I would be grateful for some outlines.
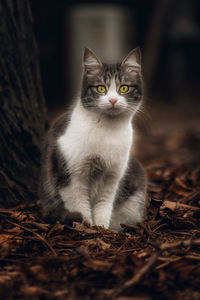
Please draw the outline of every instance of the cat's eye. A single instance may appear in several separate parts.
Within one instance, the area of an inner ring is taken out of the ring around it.
[[[121,87],[120,85],[120,92],[123,93],[127,93],[129,89],[130,88],[126,85],[122,85]]]
[[[105,86],[100,85],[98,86],[97,87],[97,91],[100,93],[105,94],[106,93],[106,89]]]

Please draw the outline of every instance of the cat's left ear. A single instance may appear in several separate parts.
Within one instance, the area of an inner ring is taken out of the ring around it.
[[[126,67],[131,66],[129,67],[134,66],[141,66],[141,52],[138,46],[137,48],[136,48],[129,52],[129,53],[122,62],[121,65],[124,66],[128,66]]]

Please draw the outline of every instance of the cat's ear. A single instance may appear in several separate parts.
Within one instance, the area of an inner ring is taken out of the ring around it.
[[[138,46],[137,48],[136,48],[129,52],[129,53],[122,62],[122,64],[120,65],[129,67],[134,66],[141,66],[141,52]]]
[[[91,75],[97,72],[101,69],[102,65],[101,61],[100,61],[96,55],[91,49],[87,48],[86,47],[84,51],[83,62],[84,69],[88,74],[92,74]]]

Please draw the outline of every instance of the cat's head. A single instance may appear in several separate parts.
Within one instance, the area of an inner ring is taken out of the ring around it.
[[[94,52],[87,48],[86,48],[84,53],[83,62],[83,67],[84,67],[82,84],[81,99],[84,108],[104,115],[112,117],[122,115],[133,115],[139,107],[142,99],[143,91],[143,85],[141,73],[141,56],[139,48],[133,49],[121,63],[112,64],[102,63],[95,54]]]

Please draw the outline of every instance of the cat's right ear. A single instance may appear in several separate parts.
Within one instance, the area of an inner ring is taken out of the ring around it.
[[[122,62],[122,65],[131,66],[140,66],[141,64],[141,52],[138,46],[137,48],[136,48],[129,52],[129,53]]]
[[[99,72],[102,67],[102,63],[101,62],[96,55],[91,49],[87,48],[85,48],[84,52],[83,61],[84,71],[89,75],[94,75]]]

